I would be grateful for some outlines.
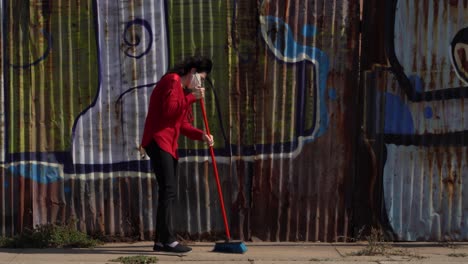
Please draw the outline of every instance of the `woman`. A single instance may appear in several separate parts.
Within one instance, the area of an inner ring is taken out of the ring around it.
[[[154,89],[151,96],[141,145],[151,160],[152,167],[156,176],[159,190],[155,242],[153,250],[180,253],[190,252],[191,248],[183,245],[176,241],[172,226],[173,204],[176,194],[176,181],[178,158],[177,152],[179,135],[182,134],[193,140],[205,141],[208,145],[213,145],[213,138],[203,131],[192,126],[192,114],[191,110],[192,104],[199,99],[203,99],[205,89],[200,85],[211,71],[212,67],[212,61],[205,57],[194,56],[184,60],[163,76]]]

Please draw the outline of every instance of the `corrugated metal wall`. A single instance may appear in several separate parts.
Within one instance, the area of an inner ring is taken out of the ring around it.
[[[150,239],[154,232],[157,187],[147,160],[140,160],[138,149],[149,97],[156,82],[174,62],[195,52],[211,56],[216,64],[212,76],[216,88],[206,96],[210,125],[217,140],[216,150],[230,222],[235,237],[243,239],[257,238],[274,241],[337,241],[356,234],[361,225],[380,224],[398,240],[468,240],[468,198],[464,190],[467,168],[467,126],[465,99],[468,95],[468,1],[427,0],[421,1],[400,0],[364,1],[363,46],[359,54],[359,1],[292,0],[286,1],[213,0],[209,1],[102,1],[98,0],[22,1],[1,0],[0,7],[2,20],[0,44],[0,147],[0,210],[1,235],[12,235],[36,224],[66,221],[74,217],[80,229],[87,232]],[[196,239],[213,238],[224,231],[207,151],[205,145],[182,138],[177,204],[180,208],[174,224],[180,234]],[[202,127],[199,107],[194,106],[195,126]]]
[[[196,53],[211,56],[216,64],[212,74],[215,86],[206,96],[210,125],[217,141],[216,150],[228,212],[234,236],[243,239],[257,238],[274,241],[337,241],[358,233],[361,226],[380,224],[398,240],[468,240],[468,198],[464,190],[467,167],[467,126],[465,99],[468,95],[468,0],[406,0],[364,1],[363,46],[359,53],[359,1],[292,0],[168,1],[32,0],[17,1],[1,0],[0,5],[1,23],[0,62],[0,163],[0,226],[2,235],[12,235],[36,224],[65,221],[75,217],[79,229],[92,233],[150,239],[154,232],[157,189],[148,160],[140,159],[138,148],[150,95],[155,84],[169,66],[184,57]],[[180,208],[174,224],[179,233],[195,239],[213,238],[224,230],[207,151],[203,144],[182,138],[177,204]],[[202,127],[199,107],[194,106],[195,126]]]
[[[387,0],[368,9],[371,18],[370,11],[380,12],[386,19],[376,26],[365,24],[364,39],[369,45],[372,41],[382,45],[371,46],[368,53],[363,53],[366,63],[363,70],[367,70],[364,76],[365,118],[364,122],[369,142],[373,142],[373,150],[377,157],[372,186],[376,192],[380,192],[381,206],[380,220],[387,226],[397,240],[468,240],[468,227],[467,162],[468,124],[466,100],[468,96],[468,1],[450,1],[428,0],[423,1],[401,0]],[[373,30],[384,30],[382,34],[372,35]],[[381,51],[385,51],[386,62],[382,60]],[[384,67],[378,63],[385,63]]]
[[[354,149],[358,116],[357,110],[359,1],[296,0],[282,1],[221,0],[201,1],[168,0],[164,1],[110,1],[101,0],[19,1],[1,0],[1,95],[2,119],[0,191],[1,235],[11,235],[36,224],[77,219],[77,227],[86,232],[151,239],[154,229],[157,188],[148,160],[140,160],[138,149],[149,97],[155,84],[170,65],[187,55],[201,53],[212,57],[215,64],[212,74],[216,90],[207,95],[208,117],[217,142],[216,149],[229,217],[235,238],[245,239],[256,238],[274,241],[340,241],[350,234],[355,156]],[[181,154],[175,226],[179,233],[196,239],[212,238],[223,229],[208,153],[204,144],[181,139]],[[194,106],[195,126],[202,127],[199,108]]]
[[[172,63],[194,52],[211,56],[215,62],[213,74],[217,97],[212,92],[207,99],[209,118],[218,143],[216,147],[228,210],[235,236],[246,240],[253,236],[266,240],[336,240],[348,234],[350,204],[346,203],[352,179],[353,113],[346,110],[355,106],[349,94],[353,92],[357,45],[358,4],[352,1],[266,1],[257,3],[253,1],[2,1],[2,96],[4,112],[1,186],[2,234],[11,235],[28,226],[77,218],[79,229],[92,233],[150,238],[154,231],[156,188],[147,160],[140,160],[137,150],[150,94],[156,82]],[[182,139],[181,163],[177,204],[181,208],[175,224],[177,230],[197,238],[223,231],[219,207],[206,151],[204,145]],[[196,126],[202,126],[199,111],[195,106]]]

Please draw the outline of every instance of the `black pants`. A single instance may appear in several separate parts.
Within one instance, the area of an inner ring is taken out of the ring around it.
[[[150,158],[152,167],[157,179],[158,187],[158,203],[156,225],[155,243],[160,242],[164,244],[168,244],[176,241],[173,231],[172,219],[173,209],[173,205],[176,195],[176,181],[178,161],[172,155],[161,149],[153,140],[145,149],[147,154]]]

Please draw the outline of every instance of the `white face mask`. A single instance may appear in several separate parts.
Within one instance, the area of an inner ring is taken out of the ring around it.
[[[200,86],[201,86],[201,79],[200,74],[196,73],[192,75],[192,78],[190,84],[188,88],[194,88]]]

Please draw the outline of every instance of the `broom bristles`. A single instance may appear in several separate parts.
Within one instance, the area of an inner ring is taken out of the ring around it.
[[[242,254],[246,252],[247,251],[247,247],[246,246],[243,242],[239,241],[225,241],[223,242],[217,242],[213,250],[214,252],[231,253],[237,253]]]

